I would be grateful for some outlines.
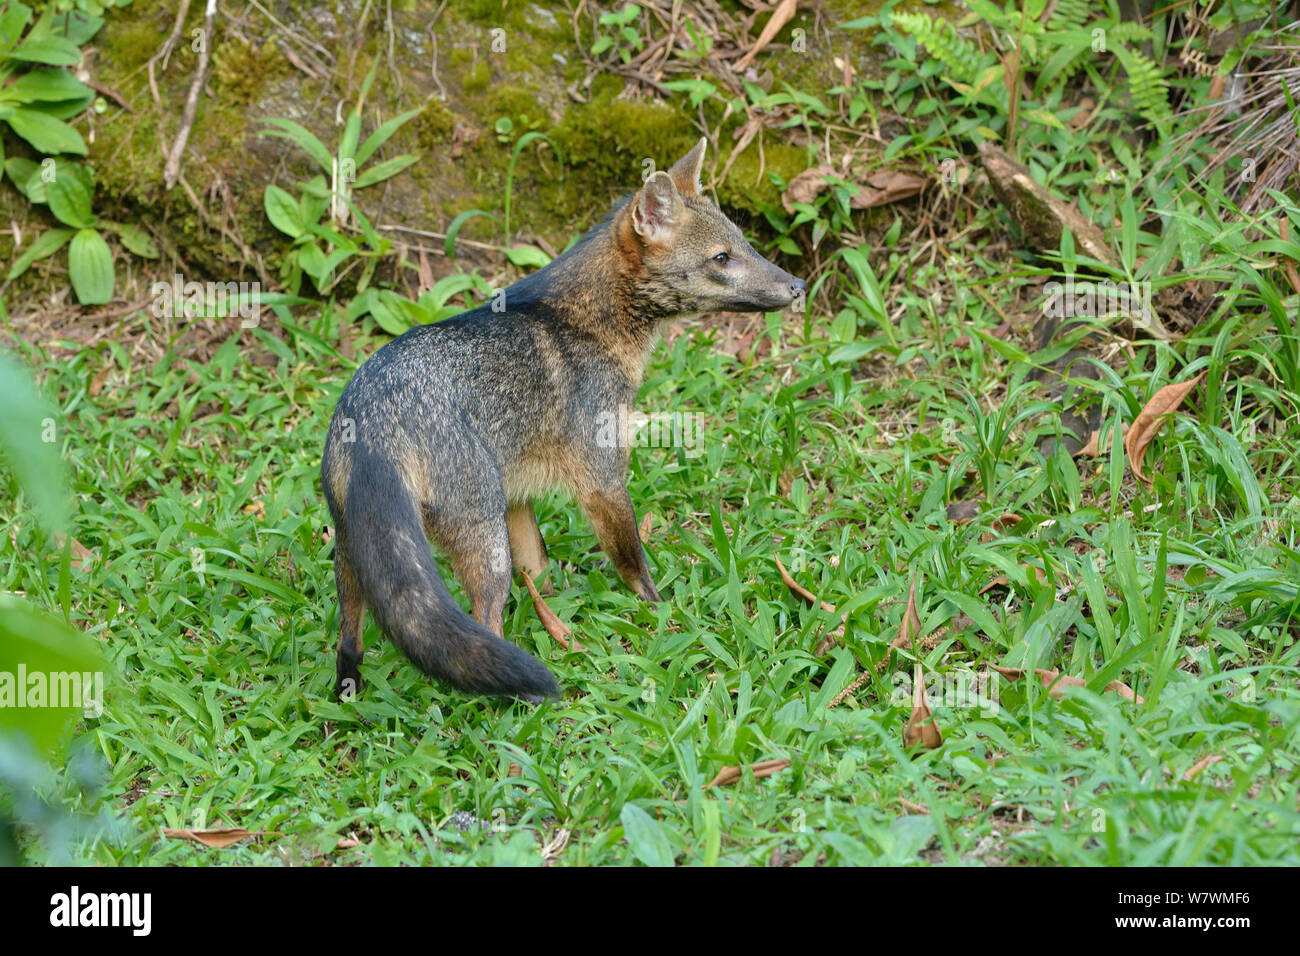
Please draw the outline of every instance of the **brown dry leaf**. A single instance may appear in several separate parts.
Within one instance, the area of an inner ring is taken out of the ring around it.
[[[906,748],[912,747],[919,743],[926,749],[937,749],[942,743],[942,736],[936,725],[928,703],[924,682],[924,675],[920,660],[914,662],[913,707],[911,715],[903,733],[903,741]]]
[[[836,611],[835,606],[823,601],[819,602],[815,595],[797,583],[788,572],[780,560],[779,556],[774,551],[774,558],[783,582],[791,591],[811,606],[820,605],[821,609],[832,614]],[[843,636],[846,623],[847,615],[842,615],[839,624],[820,641],[814,651],[815,656],[822,656],[829,652]]]
[[[90,382],[88,388],[88,393],[90,397],[95,398],[101,394],[103,387],[111,369],[111,365],[107,365],[97,373],[96,373]]]
[[[339,839],[336,844],[336,850],[354,848],[361,845],[361,841],[357,838],[353,836]]]
[[[250,837],[262,836],[262,832],[249,831],[244,828],[231,828],[197,829],[181,829],[163,828],[164,837],[188,840],[211,848],[225,848]]]
[[[916,580],[913,576],[909,591],[907,606],[903,615],[897,635],[888,648],[885,656],[876,666],[876,672],[881,672],[887,666],[892,657],[895,650],[911,647],[915,636],[919,633],[921,625],[916,607]],[[950,629],[945,627],[935,636],[940,637]],[[928,644],[931,638],[927,638],[923,645]]]
[[[865,182],[858,182],[859,192],[850,199],[851,209],[864,209],[877,207],[912,197],[920,193],[928,181],[923,177],[910,173],[895,170],[877,172],[868,177]]]
[[[900,648],[909,647],[913,639],[920,634],[921,624],[917,610],[916,591],[916,577],[914,576],[911,582],[906,608],[901,621],[897,637],[891,646]]]
[[[1087,442],[1084,445],[1074,452],[1072,457],[1099,457],[1100,453],[1099,447],[1100,435],[1100,430],[1094,430],[1090,435]]]
[[[1006,575],[998,575],[988,582],[978,593],[979,596],[982,596],[994,588],[999,586],[1010,589],[1010,582]]]
[[[1142,471],[1143,460],[1148,447],[1168,416],[1173,414],[1204,375],[1203,372],[1189,381],[1164,386],[1155,393],[1134,421],[1125,438],[1125,451],[1134,476],[1149,486],[1152,482]]]
[[[835,610],[835,606],[823,601],[819,602],[815,595],[799,584],[794,580],[783,565],[778,555],[774,552],[774,559],[783,582],[790,590],[811,606],[819,604],[824,611],[832,614]]]
[[[1006,528],[1013,527],[1020,522],[1021,518],[1017,513],[1005,512],[992,522],[992,527],[996,530],[1005,530]]]
[[[525,573],[522,576],[532,599],[536,613],[548,633],[566,650],[581,652],[585,650],[576,639],[570,640],[571,629],[561,621],[547,605],[538,591],[529,574]]]
[[[824,177],[826,175],[835,175],[835,169],[832,165],[823,164],[803,171],[790,180],[781,198],[786,212],[792,214],[796,211],[792,203],[811,204],[817,196],[829,186]]]
[[[522,769],[520,765],[512,761],[509,765],[507,773],[507,776],[513,778],[518,778],[522,776]]]
[[[752,61],[775,37],[780,30],[793,18],[797,8],[797,0],[782,0],[768,21],[755,44],[745,56],[733,65],[733,70],[738,74],[742,73],[749,66]]]
[[[1100,447],[1101,432],[1099,429],[1093,431],[1084,445],[1073,453],[1072,457],[1099,457],[1103,454],[1109,452],[1109,445],[1110,437],[1107,436],[1108,445],[1104,453]],[[1121,423],[1121,442],[1127,435],[1130,427],[1125,423]]]
[[[1210,754],[1203,758],[1187,770],[1184,774],[1183,779],[1189,781],[1193,779],[1202,771],[1212,764],[1220,761],[1224,759],[1222,755],[1216,754]]]
[[[750,765],[753,775],[757,779],[768,777],[791,765],[791,761],[788,757],[759,762]],[[742,778],[742,766],[724,766],[710,783],[705,786],[706,790],[719,786],[731,785]]]
[[[639,536],[643,544],[649,543],[651,530],[654,518],[653,512],[645,512],[639,526]]]
[[[1047,582],[1047,575],[1043,568],[1033,565],[1021,563],[1021,568],[1026,572],[1026,576],[1035,580],[1041,584]],[[1011,583],[1006,574],[995,576],[977,593],[981,596],[996,587],[1000,586],[1010,589]]]
[[[1049,696],[1058,699],[1062,698],[1069,687],[1086,687],[1086,681],[1077,677],[1060,674],[1058,670],[1035,669],[1034,674],[1039,677],[1043,687],[1049,691]],[[1145,703],[1143,698],[1138,695],[1124,682],[1117,680],[1107,683],[1107,689],[1132,702],[1139,704]],[[1026,672],[1022,669],[990,665],[991,669],[1008,678],[1014,680],[1023,677]]]

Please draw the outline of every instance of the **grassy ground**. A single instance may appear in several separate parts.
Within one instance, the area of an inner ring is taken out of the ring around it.
[[[544,708],[464,698],[428,683],[369,626],[365,693],[352,705],[332,700],[335,609],[325,511],[318,492],[319,447],[334,399],[353,368],[329,344],[337,330],[288,328],[283,341],[257,329],[229,338],[209,361],[140,362],[111,345],[43,365],[46,390],[61,395],[79,510],[72,622],[103,642],[120,675],[103,718],[88,721],[82,744],[102,753],[135,836],[93,847],[101,862],[539,862],[545,853],[569,864],[660,860],[750,862],[1253,863],[1296,860],[1297,722],[1295,419],[1279,434],[1253,434],[1240,408],[1177,417],[1150,457],[1158,493],[1135,486],[1124,470],[1038,454],[1035,428],[1052,430],[1050,406],[1030,401],[1020,364],[999,359],[977,336],[958,349],[905,324],[894,332],[913,360],[864,369],[831,357],[842,345],[788,331],[764,360],[748,365],[715,348],[712,333],[682,334],[656,358],[641,407],[702,415],[698,457],[679,449],[636,449],[630,494],[654,518],[648,544],[664,603],[652,611],[621,587],[573,504],[556,498],[541,511],[559,594],[549,602],[586,649],[567,654],[548,636],[517,586],[505,631],[552,666],[568,692]],[[943,748],[909,757],[901,745],[911,686],[885,671],[835,708],[828,705],[896,635],[912,578],[917,578],[922,634],[958,623],[923,655]],[[1060,701],[1025,681],[985,687],[999,702],[962,700],[959,674],[1001,663],[1054,668],[1090,681]],[[1118,407],[1136,407],[1173,373],[1179,357],[1164,347],[1146,347],[1110,387]],[[849,614],[845,642],[822,658],[813,651],[837,617],[805,607],[779,580],[774,550],[805,585]],[[239,826],[265,835],[221,852],[158,836],[160,828]],[[792,764],[769,778],[704,790],[721,768],[779,758]],[[10,551],[6,586],[36,592],[58,569]],[[945,506],[985,494],[974,521],[953,523]],[[1145,700],[1139,707],[1101,689],[1117,677]],[[10,519],[5,536],[23,545],[26,526]],[[967,473],[983,454],[989,487]],[[1011,426],[1004,410],[1043,412]]]

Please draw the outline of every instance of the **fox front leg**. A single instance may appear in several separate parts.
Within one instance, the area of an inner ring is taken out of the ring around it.
[[[602,547],[611,559],[615,568],[626,585],[642,599],[652,603],[660,601],[661,597],[651,577],[645,552],[641,542],[634,510],[626,487],[612,489],[594,489],[579,493],[579,503],[593,528]]]

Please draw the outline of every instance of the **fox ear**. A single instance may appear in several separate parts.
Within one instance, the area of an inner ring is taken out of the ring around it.
[[[666,242],[676,231],[685,207],[670,175],[661,170],[650,176],[634,199],[632,210],[632,223],[636,234],[649,241]]]
[[[707,146],[707,139],[702,137],[695,147],[673,165],[668,172],[678,190],[684,195],[691,196],[698,196],[701,191],[700,177]]]

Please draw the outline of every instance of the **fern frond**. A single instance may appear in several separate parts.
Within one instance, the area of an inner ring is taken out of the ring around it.
[[[1162,122],[1172,115],[1168,100],[1168,84],[1159,65],[1140,52],[1129,48],[1120,43],[1114,43],[1113,51],[1127,74],[1130,96],[1135,110],[1145,119],[1154,123]]]
[[[1048,32],[1067,31],[1080,29],[1087,23],[1093,12],[1093,5],[1092,0],[1059,0],[1048,23]]]
[[[994,62],[989,56],[980,52],[972,43],[959,36],[951,24],[943,20],[934,20],[924,14],[897,13],[892,14],[892,24],[904,32],[913,36],[925,46],[931,57],[940,62],[947,68],[950,79],[967,84],[977,83],[982,73]]]

